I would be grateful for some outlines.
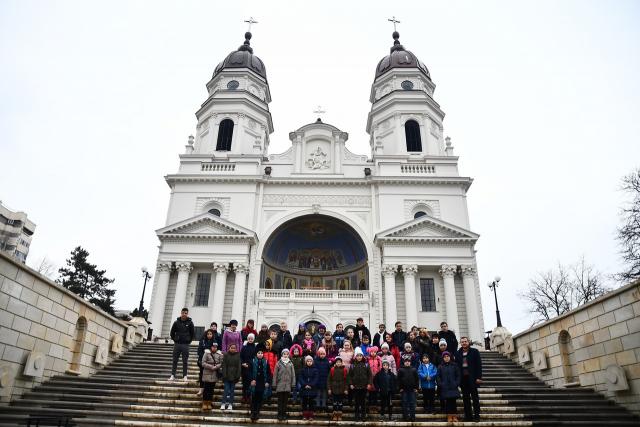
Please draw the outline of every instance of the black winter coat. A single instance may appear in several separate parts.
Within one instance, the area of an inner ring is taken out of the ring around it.
[[[207,339],[206,336],[200,340],[197,353],[198,355],[198,364],[200,364],[204,355],[205,350],[211,348],[212,343],[216,342],[215,339]]]
[[[448,363],[443,363],[438,369],[438,374],[436,379],[439,392],[442,399],[453,398],[458,398],[460,395],[458,389],[461,381],[460,372],[457,364],[452,362]]]
[[[278,336],[278,342],[282,342],[283,346],[283,348],[287,348],[288,349],[293,345],[293,341],[292,336],[289,330],[288,330],[283,333],[282,331],[279,331]]]
[[[378,372],[374,378],[374,385],[377,391],[383,394],[395,394],[397,387],[397,381],[396,377],[391,370],[386,371],[383,369]]]
[[[330,368],[330,364],[327,358],[323,358],[315,357],[314,360],[314,365],[318,371],[318,382],[317,387],[320,389],[327,389],[327,381],[329,373]]]
[[[456,336],[454,332],[450,330],[446,331],[440,331],[438,334],[441,339],[444,338],[447,343],[447,351],[454,353],[457,351],[458,347],[458,341]]]
[[[468,351],[467,357],[468,369],[471,381],[474,382],[478,379],[482,379],[482,363],[479,351],[476,349],[470,347]],[[455,361],[460,369],[461,375],[464,373],[463,366],[463,350],[461,347],[456,354]]]
[[[418,373],[414,367],[410,367],[402,366],[398,371],[398,375],[397,380],[399,389],[405,391],[409,391],[416,390],[420,388],[420,383]]]
[[[402,331],[395,331],[391,334],[394,342],[399,349],[404,349],[403,345],[405,341],[406,341],[408,336],[406,332]]]
[[[179,316],[174,322],[171,328],[170,332],[170,336],[174,343],[179,344],[190,344],[194,340],[195,334],[195,328],[191,318],[189,317],[183,321]]]
[[[297,384],[301,394],[306,397],[315,397],[317,393],[318,385],[318,369],[314,366],[305,366],[301,371],[297,381]],[[311,388],[306,388],[308,386]]]
[[[256,347],[255,343],[247,343],[247,344],[243,346],[240,352],[240,357],[242,365],[243,364],[247,364],[249,368],[250,367],[255,356],[256,352]]]
[[[348,373],[347,378],[347,382],[349,386],[354,386],[355,389],[367,389],[368,385],[372,383],[372,373],[368,365],[364,360],[360,362],[353,360],[352,365]]]

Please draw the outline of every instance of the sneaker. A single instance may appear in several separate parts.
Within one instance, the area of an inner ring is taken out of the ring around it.
[[[188,376],[185,375],[183,378],[183,381],[186,381],[184,382],[188,381]]]
[[[228,411],[232,412],[231,411],[233,410],[233,406],[230,404],[228,405],[227,406]]]
[[[168,380],[169,381],[173,381],[175,380],[175,376],[173,375],[171,375]]]
[[[222,411],[226,410],[225,409],[225,404],[223,404],[225,403],[221,404],[220,409]]]

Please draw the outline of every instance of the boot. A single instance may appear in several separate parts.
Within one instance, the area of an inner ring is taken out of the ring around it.
[[[314,418],[314,411],[309,411],[309,413],[308,417],[311,422]]]
[[[337,420],[338,421],[342,421],[342,417],[343,415],[342,411],[338,411]]]
[[[452,416],[449,414],[447,414],[447,423],[453,422],[452,421]]]
[[[333,411],[335,412],[332,412],[331,421],[337,421],[337,411]]]
[[[452,415],[452,417],[451,421],[454,422],[459,422],[459,420],[457,416],[458,415]]]
[[[204,401],[203,399],[201,409],[202,411],[206,411],[210,410],[211,406],[210,408],[211,402],[209,401]]]

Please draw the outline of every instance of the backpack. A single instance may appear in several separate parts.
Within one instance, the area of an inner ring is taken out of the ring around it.
[[[330,370],[330,377],[333,378],[334,376],[334,371],[335,367],[332,367]],[[343,377],[346,382],[347,374],[347,370],[343,368]]]

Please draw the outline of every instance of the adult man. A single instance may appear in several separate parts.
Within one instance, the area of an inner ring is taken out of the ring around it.
[[[355,329],[354,327],[355,337],[358,345],[362,344],[362,337],[366,335],[370,338],[371,334],[367,327],[366,327],[364,323],[364,319],[361,317],[356,320],[357,323]]]
[[[402,324],[399,320],[395,324],[395,330],[392,334],[393,340],[397,347],[401,349],[404,348],[404,342],[406,341],[407,337],[407,333],[402,330]]]
[[[482,364],[480,354],[478,350],[470,347],[470,342],[468,337],[462,337],[460,341],[461,347],[457,352],[455,363],[459,366],[461,374],[461,386],[464,405],[465,421],[479,421],[480,417],[480,407],[478,391],[478,387],[482,382]],[[473,400],[473,417],[472,415],[470,398]]]
[[[278,341],[282,343],[283,348],[290,348],[293,344],[293,339],[291,334],[289,330],[287,329],[288,327],[287,323],[283,320],[280,324],[280,329],[278,333]]]
[[[374,336],[373,340],[372,345],[377,346],[379,349],[385,341],[385,336],[388,335],[385,324],[381,323],[379,325],[379,330]]]
[[[441,330],[438,334],[441,340],[444,338],[447,342],[447,350],[453,354],[458,350],[458,341],[454,331],[449,330],[447,322],[444,321],[440,323]]]
[[[183,380],[187,381],[189,346],[195,335],[195,328],[191,318],[188,315],[188,308],[184,307],[181,311],[181,315],[174,322],[170,331],[170,336],[174,343],[172,366],[172,373],[169,379],[171,381],[175,380],[175,377],[177,369],[178,358],[181,354],[183,365]]]
[[[210,328],[213,332],[213,338],[218,344],[218,348],[221,348],[222,344],[222,334],[217,331],[218,326],[216,322],[212,322],[210,325]]]

